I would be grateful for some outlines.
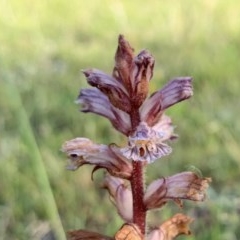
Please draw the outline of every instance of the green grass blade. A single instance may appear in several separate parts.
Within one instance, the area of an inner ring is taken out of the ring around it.
[[[22,102],[21,96],[15,85],[9,81],[7,88],[7,93],[8,97],[12,99],[15,109],[17,109],[17,113],[16,115],[19,122],[20,135],[19,137],[20,141],[23,141],[27,147],[32,160],[34,164],[32,164],[38,186],[45,204],[44,208],[45,208],[47,214],[52,226],[55,235],[58,240],[66,239],[65,233],[61,221],[56,204],[47,173],[45,166],[34,135],[26,111]]]

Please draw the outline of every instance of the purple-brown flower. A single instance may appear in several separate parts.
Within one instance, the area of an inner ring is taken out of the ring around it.
[[[211,180],[210,178],[201,178],[196,174],[192,172],[182,172],[166,178],[162,178],[155,181],[150,184],[147,189],[144,197],[144,201],[147,209],[151,209],[158,208],[162,206],[169,200],[175,200],[178,204],[182,200],[203,201],[206,196],[205,192]]]
[[[80,93],[76,102],[77,103],[81,104],[82,108],[81,111],[85,113],[90,112],[100,115],[109,119],[112,124],[115,128],[116,129],[125,135],[128,135],[131,130],[131,126],[130,117],[127,113],[113,106],[110,102],[108,97],[99,90],[96,88],[91,88],[87,89],[81,89]]]
[[[90,140],[86,138],[76,138],[71,140],[64,143],[62,147],[62,151],[67,153],[69,160],[69,164],[66,169],[72,170],[76,170],[81,166],[85,164],[95,165],[94,171],[100,168],[106,169],[111,175],[123,178],[130,179],[132,172],[132,165],[130,161],[124,157],[122,155],[119,148],[114,145],[108,145],[110,146],[99,144],[95,144]]]
[[[153,126],[159,122],[164,111],[165,110],[169,107],[177,103],[189,98],[193,95],[192,78],[190,77],[179,77],[172,80],[166,84],[163,88],[158,91],[154,93],[145,101],[141,107],[140,112],[141,116],[141,120],[145,122],[150,126]]]

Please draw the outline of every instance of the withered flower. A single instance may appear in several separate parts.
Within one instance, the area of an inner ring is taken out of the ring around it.
[[[118,231],[115,235],[115,240],[140,240],[144,239],[144,237],[139,228],[136,224],[130,223],[125,223]]]
[[[100,144],[101,145],[95,144],[90,140],[86,138],[78,138],[70,140],[64,143],[62,147],[62,151],[67,153],[69,160],[69,164],[66,169],[72,170],[76,170],[81,166],[85,164],[95,165],[94,171],[100,168],[105,168],[108,172],[114,176],[116,176],[127,179],[131,177],[132,171],[132,166],[130,162],[125,158],[122,155],[117,147],[113,145],[108,146]]]
[[[173,200],[180,204],[181,204],[180,200],[204,201],[206,194],[205,192],[208,187],[209,183],[212,180],[209,178],[201,178],[196,174],[192,172],[182,172],[166,178],[162,178],[155,181],[150,184],[147,189],[144,197],[144,201],[147,209],[151,209],[158,208],[162,206],[169,200]]]
[[[193,219],[189,217],[179,213],[177,214],[176,214],[170,219],[166,221],[157,228],[153,230],[148,234],[147,239],[148,240],[171,240],[178,236],[182,234],[189,235],[191,234],[191,231],[189,229],[189,225],[193,220]]]

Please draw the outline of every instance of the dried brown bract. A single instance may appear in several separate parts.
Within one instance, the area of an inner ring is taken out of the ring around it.
[[[166,221],[159,226],[159,228],[157,228],[151,231],[148,236],[147,240],[171,240],[178,236],[183,234],[188,235],[192,234],[191,233],[191,231],[189,229],[189,225],[193,220],[193,219],[189,217],[179,213],[175,215],[170,219]]]

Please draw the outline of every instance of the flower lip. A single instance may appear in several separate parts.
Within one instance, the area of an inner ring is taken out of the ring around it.
[[[167,144],[163,143],[164,137],[164,133],[162,132],[158,132],[151,128],[145,123],[141,122],[133,135],[129,136],[129,142],[127,147],[121,149],[121,151],[126,158],[131,159],[135,161],[145,161],[149,163],[153,162],[157,159],[167,155],[171,153],[172,149]]]

